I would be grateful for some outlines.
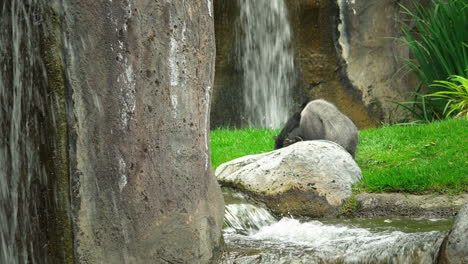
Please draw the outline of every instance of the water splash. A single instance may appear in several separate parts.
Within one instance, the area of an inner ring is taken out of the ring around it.
[[[253,234],[265,226],[268,226],[277,222],[275,218],[266,210],[249,204],[232,204],[230,205],[226,205],[225,210],[225,224],[229,229],[224,231],[233,233],[236,232],[242,234],[249,235]]]
[[[310,221],[304,222],[290,218],[284,218],[278,221],[265,210],[248,204],[231,204],[226,207],[225,221],[227,224],[224,233],[225,240],[230,250],[225,254],[223,263],[404,263],[433,263],[446,232],[442,231],[418,232],[409,233],[396,230],[392,228],[387,229],[379,227],[365,228],[345,222],[329,224],[318,221]]]
[[[240,29],[238,33],[238,54],[239,60],[238,64],[242,70],[243,76],[243,85],[246,121],[248,125],[256,127],[273,128],[279,128],[287,119],[291,101],[290,91],[293,85],[295,70],[294,66],[293,51],[291,45],[292,34],[288,17],[288,11],[284,0],[238,0],[240,7]]]

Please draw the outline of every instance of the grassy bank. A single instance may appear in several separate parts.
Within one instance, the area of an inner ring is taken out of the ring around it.
[[[458,119],[421,125],[409,126],[392,126],[360,131],[360,142],[358,148],[356,160],[363,172],[363,179],[357,187],[364,191],[371,192],[394,192],[427,193],[433,192],[444,193],[451,193],[468,192],[468,121]],[[280,132],[276,130],[248,129],[240,130],[219,129],[211,132],[211,144],[212,160],[214,168],[227,161],[250,154],[256,154],[273,150],[274,141],[273,136]]]
[[[213,166],[215,169],[221,164],[226,162],[243,156],[262,153],[272,151],[274,148],[274,136],[278,134],[280,130],[252,129],[243,129],[239,130],[223,129],[218,129],[211,132],[210,136],[211,152],[211,158]]]

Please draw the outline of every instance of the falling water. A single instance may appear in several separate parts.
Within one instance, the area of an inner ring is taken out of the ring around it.
[[[58,245],[52,245],[55,229],[60,230],[55,219],[58,201],[61,197],[53,183],[54,165],[53,159],[57,159],[57,146],[54,110],[58,104],[57,99],[48,89],[47,67],[41,58],[44,57],[44,38],[47,34],[49,24],[46,18],[48,7],[48,0],[7,0],[0,3],[0,96],[0,263],[14,264],[19,263],[65,263],[63,258],[55,259],[53,251]]]
[[[273,224],[277,221],[267,210],[255,206],[250,204],[232,204],[230,205],[226,205],[225,210],[225,225],[231,230],[227,232],[236,232],[244,234],[252,234],[260,229],[261,227]]]
[[[238,33],[239,46],[238,44],[239,64],[243,74],[243,85],[246,123],[251,126],[269,128],[279,128],[286,121],[291,102],[290,92],[294,79],[295,70],[291,42],[292,35],[288,17],[288,11],[284,0],[239,0],[240,6],[240,29]]]
[[[227,205],[226,210],[224,236],[228,249],[224,256],[223,263],[367,263],[371,264],[378,263],[434,263],[440,246],[452,221],[444,219],[384,219],[309,221],[301,221],[290,218],[284,218],[277,220],[264,209],[249,204],[237,203]]]

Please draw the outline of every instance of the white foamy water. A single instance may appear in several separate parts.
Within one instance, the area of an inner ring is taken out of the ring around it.
[[[277,222],[277,221],[267,210],[248,204],[233,204],[225,206],[225,225],[229,228],[226,232],[238,232],[244,234],[253,234],[263,227],[268,226]]]
[[[273,216],[265,216],[266,210],[250,205],[228,205],[226,222],[239,222],[244,223],[236,228],[237,232],[229,228],[224,231],[225,240],[230,250],[224,257],[223,263],[434,263],[438,250],[446,232],[435,231],[427,232],[407,233],[399,231],[377,231],[367,228],[358,227],[347,224],[326,224],[319,221],[309,221],[305,222],[290,218],[284,218],[272,222]],[[242,231],[243,225],[249,228]],[[254,212],[255,208],[259,209],[258,213]]]
[[[287,119],[290,102],[290,91],[294,81],[294,63],[292,45],[292,34],[289,21],[287,8],[284,0],[238,0],[240,8],[240,28],[238,32],[238,54],[239,60],[238,64],[243,74],[243,86],[246,123],[251,126],[269,128],[280,128]]]

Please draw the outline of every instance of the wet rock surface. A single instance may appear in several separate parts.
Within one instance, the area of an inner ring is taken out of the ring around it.
[[[458,213],[456,218],[452,229],[444,241],[441,247],[439,255],[439,263],[444,264],[459,264],[468,263],[468,201]]]
[[[0,263],[10,264],[29,263],[43,264],[50,263],[72,263],[72,247],[68,175],[66,121],[64,95],[63,71],[60,50],[60,26],[57,17],[57,10],[53,8],[55,1],[41,0],[30,1],[13,0],[1,2],[0,9],[0,149]]]
[[[454,216],[463,205],[468,202],[468,194],[464,194],[451,196],[445,195],[417,195],[397,193],[362,193],[357,195],[357,207],[355,212],[353,212],[351,216],[360,217],[380,217],[391,216],[414,217],[449,217]]]
[[[340,146],[330,141],[318,140],[300,142],[284,148],[267,153],[243,157],[221,165],[217,169],[215,174],[222,186],[230,186],[247,193],[258,201],[262,202],[275,213],[281,215],[290,215],[316,217],[333,216],[341,205],[349,198],[352,192],[351,186],[361,179],[361,171],[349,153]]]

